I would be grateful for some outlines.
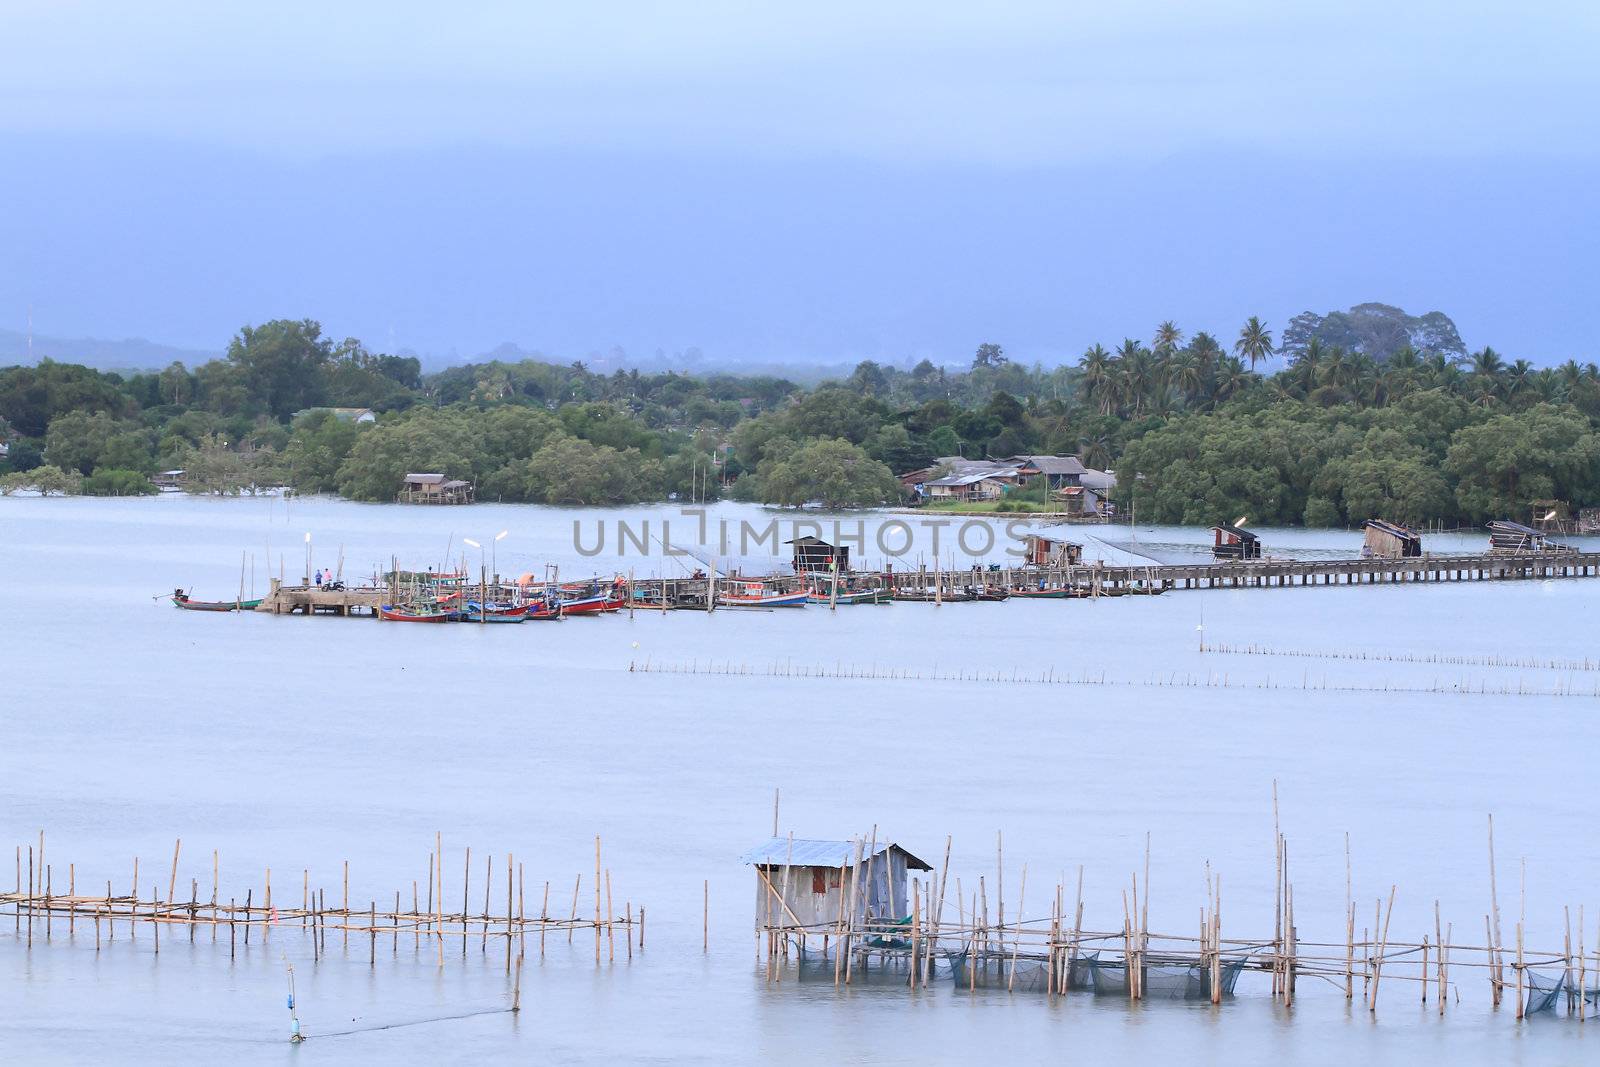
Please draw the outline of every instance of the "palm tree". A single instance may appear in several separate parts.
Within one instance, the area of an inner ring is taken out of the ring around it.
[[[1126,338],[1116,350],[1116,362],[1121,403],[1123,407],[1133,406],[1136,411],[1142,408],[1143,392],[1148,383],[1148,362],[1145,356],[1145,351],[1138,341]]]
[[[1203,377],[1209,377],[1212,370],[1223,355],[1223,349],[1214,337],[1207,332],[1202,331],[1195,334],[1188,347],[1188,351],[1193,354]]]
[[[1168,363],[1168,379],[1182,394],[1186,402],[1191,403],[1200,392],[1206,378],[1198,358],[1191,350],[1175,355]]]
[[[1504,371],[1504,389],[1507,399],[1514,399],[1531,385],[1534,369],[1531,363],[1525,359],[1518,359]]]
[[[1110,465],[1110,438],[1104,434],[1081,438],[1079,446],[1080,461],[1087,467],[1102,470]]]
[[[1330,346],[1322,362],[1322,366],[1317,374],[1317,380],[1322,384],[1343,387],[1347,380],[1349,365],[1344,350],[1339,346]]]
[[[1241,360],[1235,357],[1225,356],[1218,363],[1215,376],[1215,396],[1217,400],[1224,401],[1243,391],[1248,384],[1252,376],[1245,368]]]
[[[1266,326],[1255,316],[1251,316],[1244,325],[1234,346],[1234,354],[1249,360],[1252,372],[1258,361],[1269,358],[1274,352],[1272,335]]]
[[[1490,347],[1486,347],[1470,357],[1471,372],[1476,375],[1481,375],[1493,378],[1499,377],[1505,371],[1505,365],[1501,356]]]
[[[1101,344],[1097,343],[1086,350],[1079,364],[1088,395],[1099,402],[1102,414],[1109,414],[1107,404],[1112,366],[1111,356]]]
[[[1182,340],[1182,330],[1171,320],[1165,320],[1158,326],[1153,341],[1152,350],[1159,355],[1169,355],[1177,349]]]
[[[1300,378],[1302,386],[1308,394],[1320,384],[1321,366],[1327,355],[1327,349],[1320,339],[1313,336],[1306,347],[1296,359],[1294,365],[1295,370]]]

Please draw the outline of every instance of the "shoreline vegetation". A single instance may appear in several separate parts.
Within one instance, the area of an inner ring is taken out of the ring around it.
[[[1162,322],[1150,340],[1091,346],[1076,364],[1049,368],[1014,361],[998,344],[981,345],[964,371],[923,361],[908,369],[863,360],[848,377],[810,387],[767,375],[593,372],[582,363],[483,362],[423,375],[418,359],[370,352],[358,339],[333,342],[315,321],[277,320],[239,330],[223,359],[126,376],[54,360],[0,369],[0,493],[136,495],[159,491],[152,476],[182,470],[181,486],[194,494],[235,494],[270,485],[364,501],[394,501],[407,473],[427,471],[471,483],[478,500],[585,505],[726,498],[785,506],[874,507],[908,502],[899,477],[948,456],[1077,455],[1090,468],[1116,470],[1115,505],[1153,523],[1203,525],[1245,514],[1258,524],[1344,527],[1377,517],[1414,526],[1522,519],[1547,502],[1574,509],[1600,505],[1600,371],[1592,361],[1539,369],[1486,348],[1470,354],[1440,312],[1414,318],[1386,305],[1362,305],[1347,312],[1297,315],[1275,343],[1272,328],[1252,317],[1231,343]],[[1002,501],[924,507],[951,513],[1052,514],[1060,505],[1021,492]],[[1256,369],[1278,354],[1286,366],[1268,375]]]

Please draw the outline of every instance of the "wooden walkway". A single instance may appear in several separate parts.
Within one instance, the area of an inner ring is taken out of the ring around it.
[[[1600,552],[1570,552],[1533,555],[1486,554],[1436,555],[1398,559],[1295,560],[1289,559],[1112,566],[1095,563],[1053,567],[1030,566],[949,570],[922,568],[853,572],[840,579],[840,589],[887,588],[896,600],[959,603],[978,599],[975,592],[1008,593],[1019,600],[1046,590],[1076,599],[1193,590],[1539,580],[1600,577]],[[705,577],[657,578],[598,577],[594,588],[612,588],[621,581],[631,610],[720,610],[728,594],[747,581],[762,580],[775,591],[803,590],[803,579],[794,575],[743,578],[736,574],[720,577],[714,585]],[[274,614],[375,615],[390,595],[381,585],[339,590],[286,586],[276,580],[256,610]],[[514,594],[512,587],[490,583],[465,588],[473,595],[508,601]],[[811,580],[826,589],[827,576],[813,575]]]

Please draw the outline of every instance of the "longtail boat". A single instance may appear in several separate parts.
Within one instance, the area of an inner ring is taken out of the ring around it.
[[[809,602],[819,604],[837,603],[838,605],[889,604],[893,602],[893,597],[887,588],[858,589],[854,590],[844,589],[839,590],[835,598],[830,596],[830,590],[821,586],[814,586],[808,594]]]
[[[803,590],[791,593],[781,593],[768,590],[763,583],[755,582],[747,582],[735,591],[724,591],[718,593],[716,602],[718,606],[737,607],[778,608],[805,607],[811,594]]]
[[[559,610],[564,615],[583,615],[613,612],[623,607],[623,598],[613,597],[605,593],[600,593],[575,599],[559,601]]]
[[[528,604],[513,606],[491,604],[486,607],[470,600],[459,614],[459,621],[475,623],[520,623],[526,621],[529,608]]]
[[[418,612],[390,605],[380,605],[379,610],[380,617],[385,621],[427,623],[441,623],[452,621],[460,613],[435,611],[427,612]]]
[[[170,599],[174,606],[180,609],[194,611],[227,612],[239,610],[255,610],[262,602],[262,598],[221,602],[197,601],[181,590],[175,590]]]
[[[1010,590],[1012,596],[1028,599],[1065,599],[1071,597],[1071,592],[1066,588],[1041,588],[1015,587]]]

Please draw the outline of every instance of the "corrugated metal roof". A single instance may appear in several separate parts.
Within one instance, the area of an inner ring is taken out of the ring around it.
[[[1040,455],[1012,456],[1012,461],[1025,461],[1045,475],[1060,475],[1083,474],[1086,469],[1077,456]]]
[[[746,852],[740,859],[745,864],[837,867],[855,862],[857,845],[860,844],[862,858],[879,855],[891,848],[899,848],[907,857],[908,867],[930,871],[930,866],[893,842],[879,841],[874,848],[870,841],[798,839],[791,840],[786,837],[775,837]]]

